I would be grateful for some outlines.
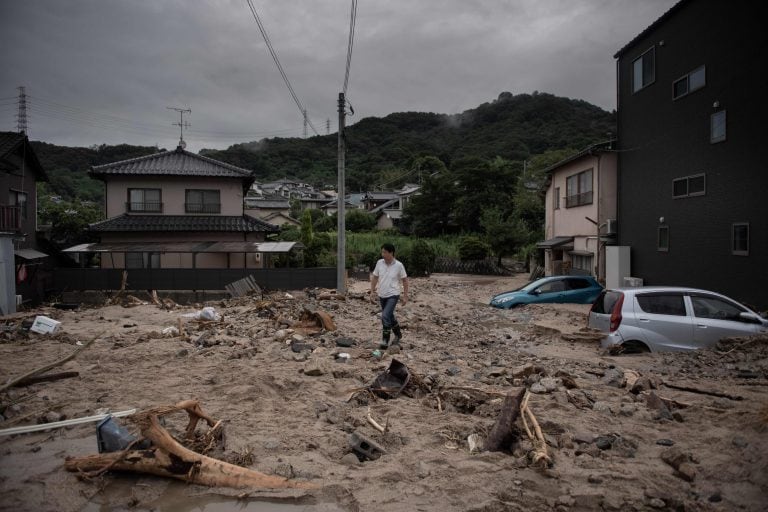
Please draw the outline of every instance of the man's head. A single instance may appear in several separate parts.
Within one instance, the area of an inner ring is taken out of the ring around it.
[[[395,253],[395,248],[393,244],[389,243],[386,243],[381,246],[381,255],[385,262],[390,263],[394,259]]]

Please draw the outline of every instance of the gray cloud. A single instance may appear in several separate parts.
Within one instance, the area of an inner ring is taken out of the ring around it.
[[[62,145],[81,145],[125,143],[174,147],[178,137],[178,115],[165,107],[191,108],[190,130],[184,134],[190,149],[219,148],[268,136],[301,136],[302,118],[271,58],[245,0],[0,0],[0,129],[9,130],[16,127],[16,86],[24,85],[29,96],[28,129],[31,138]],[[676,0],[360,0],[348,94],[357,114],[349,121],[401,111],[457,113],[494,99],[500,92],[529,93],[535,90],[586,100],[608,110],[615,108],[615,67],[612,55],[674,4]],[[327,118],[336,131],[336,100],[343,84],[350,2],[339,0],[253,0],[283,67],[318,132],[325,134]]]

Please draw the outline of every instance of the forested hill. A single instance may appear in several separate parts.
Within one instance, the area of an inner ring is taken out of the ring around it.
[[[515,95],[503,92],[496,100],[456,115],[412,112],[394,113],[382,118],[365,118],[349,126],[346,131],[348,149],[346,160],[348,190],[365,190],[376,184],[391,182],[410,168],[415,160],[424,156],[436,156],[450,168],[453,162],[467,158],[493,159],[497,157],[521,162],[534,155],[565,148],[580,149],[590,144],[608,139],[615,135],[615,115],[586,102],[540,93]],[[299,139],[276,138],[235,145],[223,151],[203,150],[202,154],[253,170],[259,180],[287,177],[297,177],[316,185],[336,183],[337,166],[337,134]]]
[[[615,115],[586,102],[542,93],[514,95],[506,92],[493,101],[455,115],[416,112],[394,113],[382,118],[369,117],[356,122],[354,116],[348,117],[346,169],[347,191],[363,191],[383,183],[396,183],[398,178],[411,170],[415,162],[425,156],[437,156],[449,169],[456,161],[470,159],[492,160],[497,157],[518,162],[555,150],[580,149],[590,144],[608,139],[615,134]],[[273,138],[233,145],[225,150],[201,150],[201,154],[254,171],[257,180],[262,181],[287,177],[301,180],[317,186],[335,185],[337,170],[337,134],[306,138]],[[86,171],[91,166],[157,152],[159,148],[122,145],[91,148],[71,148],[38,142],[33,144],[42,164],[51,177],[50,189],[66,198],[96,199],[93,195],[102,185],[95,182],[90,186]]]

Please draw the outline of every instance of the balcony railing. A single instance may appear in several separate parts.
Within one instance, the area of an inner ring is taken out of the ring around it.
[[[566,196],[566,208],[590,204],[593,202],[593,191],[583,193],[570,196]]]
[[[133,213],[137,212],[146,213],[161,213],[163,210],[163,202],[126,202],[126,211]]]
[[[0,205],[0,231],[11,231],[15,232],[21,230],[21,206],[14,206]]]
[[[188,213],[221,213],[221,203],[191,203],[187,202],[185,205],[185,211]]]

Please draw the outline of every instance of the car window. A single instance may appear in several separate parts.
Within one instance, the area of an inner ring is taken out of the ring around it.
[[[637,301],[641,309],[647,313],[667,315],[686,316],[686,311],[682,294],[646,294],[644,295],[637,295]]]
[[[589,288],[591,285],[589,281],[585,279],[575,278],[577,279],[570,279],[567,281],[569,289],[573,290]]]
[[[601,294],[592,306],[591,311],[598,314],[610,314],[618,300],[624,295],[620,292],[616,291],[603,291]]]
[[[728,320],[739,320],[739,314],[747,310],[732,303],[716,297],[706,296],[691,296],[691,299],[695,316],[701,318]]]
[[[537,290],[540,293],[548,293],[564,291],[565,289],[565,284],[563,280],[558,280],[554,281],[551,281],[540,286]]]

